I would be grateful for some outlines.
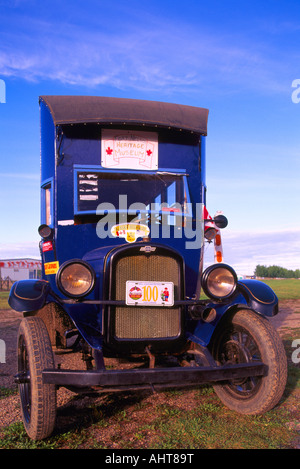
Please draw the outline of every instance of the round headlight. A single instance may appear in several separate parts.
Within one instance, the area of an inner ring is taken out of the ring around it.
[[[44,239],[48,239],[53,237],[53,229],[49,226],[45,224],[43,224],[39,226],[38,231],[39,235]]]
[[[93,289],[95,282],[95,275],[93,270],[90,265],[80,260],[72,260],[74,261],[69,261],[63,264],[58,271],[56,279],[58,288],[67,296],[77,298],[85,296]]]
[[[234,292],[236,288],[237,281],[237,277],[235,271],[229,266],[225,264],[215,264],[215,265],[208,267],[203,274],[201,279],[202,287],[206,295],[214,299],[224,299],[230,297]]]

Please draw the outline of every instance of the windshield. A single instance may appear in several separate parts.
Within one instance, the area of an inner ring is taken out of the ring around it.
[[[112,205],[117,212],[124,208],[124,200],[128,208],[133,204],[139,204],[141,209],[143,208],[148,211],[163,211],[187,213],[187,204],[190,202],[186,177],[184,174],[180,174],[167,172],[145,173],[92,172],[88,171],[77,171],[76,186],[76,193],[77,203],[75,209],[75,213],[80,214],[90,214],[95,213],[99,204],[108,203],[108,210],[112,210]],[[120,204],[120,196],[122,196],[122,204]]]

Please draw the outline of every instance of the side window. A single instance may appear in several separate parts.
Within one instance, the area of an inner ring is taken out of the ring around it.
[[[52,180],[48,180],[42,185],[41,208],[41,222],[42,224],[46,224],[50,226],[53,226],[53,180],[51,179]]]

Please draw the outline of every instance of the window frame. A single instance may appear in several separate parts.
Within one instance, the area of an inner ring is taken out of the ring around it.
[[[125,169],[121,170],[119,169],[106,169],[101,166],[85,165],[73,165],[74,175],[74,198],[73,202],[74,206],[74,216],[96,215],[96,210],[79,210],[78,203],[78,174],[83,172],[87,172],[101,174],[118,174],[122,173],[127,174],[139,174],[154,175],[164,173],[171,175],[178,176],[183,178],[184,189],[184,193],[187,197],[187,200],[183,203],[187,204],[188,210],[186,211],[181,211],[180,214],[184,217],[193,216],[189,209],[191,206],[190,194],[187,179],[187,175],[186,170],[182,169],[178,169],[160,168],[156,171],[145,171]],[[157,210],[156,214],[162,213],[162,210]],[[172,212],[169,213],[172,215]]]

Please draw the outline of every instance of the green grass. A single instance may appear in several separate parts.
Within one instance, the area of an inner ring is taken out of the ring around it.
[[[146,399],[145,405],[141,406],[139,397],[131,398],[130,408],[126,409],[126,395],[122,395],[118,398],[108,399],[108,408],[103,404],[87,408],[84,416],[73,418],[73,427],[63,431],[59,430],[51,437],[43,441],[35,442],[28,438],[21,423],[16,423],[7,427],[0,433],[2,449],[130,449],[244,449],[283,449],[292,447],[292,442],[296,440],[297,433],[291,424],[297,421],[284,405],[262,415],[258,416],[243,416],[229,410],[221,404],[209,385],[196,390],[183,391],[177,396],[167,392],[159,393],[158,398]],[[183,402],[188,403],[190,401],[194,404],[184,409]]]
[[[296,299],[300,299],[300,280],[296,279],[258,279],[258,280],[267,284],[273,289],[279,300]],[[202,291],[201,299],[207,299],[207,298]]]
[[[7,301],[8,300],[9,292],[5,292],[7,291],[3,292],[0,292],[0,309],[4,310],[5,309],[10,309],[10,307]]]
[[[12,395],[15,395],[17,392],[17,388],[12,388],[14,389],[7,388],[0,386],[0,399],[4,399]]]
[[[278,406],[263,415],[253,416],[241,415],[226,408],[215,394],[212,386],[204,385],[195,389],[171,390],[152,395],[148,393],[127,393],[102,395],[86,401],[86,396],[74,396],[70,403],[62,409],[58,408],[57,426],[52,436],[42,441],[35,442],[28,438],[22,424],[18,422],[0,430],[0,448],[5,449],[116,449],[190,450],[205,449],[283,449],[294,448],[299,442],[299,435],[297,431],[300,415],[299,401],[300,393],[300,367],[291,362],[292,344],[294,338],[299,338],[300,329],[289,329],[283,338],[284,344],[289,361],[288,382],[284,395]]]
[[[279,279],[281,280],[273,279],[269,279],[267,280],[261,280],[272,288],[280,300],[289,299],[300,299],[300,280],[296,279]]]

